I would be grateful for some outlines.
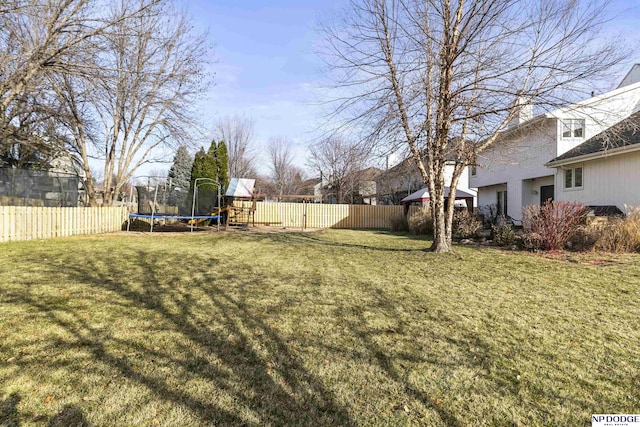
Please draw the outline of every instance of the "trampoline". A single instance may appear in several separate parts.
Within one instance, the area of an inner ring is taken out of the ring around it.
[[[145,201],[150,203],[150,212],[145,212],[140,208],[144,205],[141,191],[145,188],[142,186],[135,186],[138,193],[138,213],[129,212],[127,224],[127,231],[129,231],[132,219],[150,219],[150,232],[153,234],[154,220],[190,220],[191,232],[193,231],[196,220],[211,220],[216,221],[217,230],[220,231],[220,222],[222,218],[219,207],[216,216],[212,214],[208,215],[196,214],[196,208],[198,191],[200,186],[211,186],[217,188],[217,203],[220,207],[221,201],[221,186],[219,182],[209,178],[198,178],[194,180],[193,189],[193,196],[191,210],[191,215],[184,215],[162,212],[158,212],[158,197],[161,184],[157,180],[155,183],[155,188],[147,188],[154,191],[145,191],[148,200]],[[133,186],[130,193],[130,204],[133,200]],[[161,191],[161,198],[165,199],[164,191]],[[148,178],[157,178],[155,177],[145,177]],[[151,194],[154,194],[151,200]]]

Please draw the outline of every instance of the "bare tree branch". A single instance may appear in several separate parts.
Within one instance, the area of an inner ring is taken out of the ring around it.
[[[229,163],[229,177],[242,178],[253,178],[257,176],[256,165],[256,152],[254,146],[254,124],[251,118],[239,116],[223,117],[217,122],[215,133],[215,139],[224,141],[227,146]]]
[[[336,203],[351,203],[354,193],[358,188],[362,172],[369,159],[369,152],[366,147],[336,136],[323,140],[310,147],[310,156],[308,160],[308,165],[312,170],[320,172],[322,179],[323,193],[323,200]]]
[[[270,172],[269,180],[274,193],[274,195],[295,195],[300,194],[304,178],[304,174],[302,170],[294,165],[293,143],[288,139],[281,137],[270,138],[267,147],[267,159]]]
[[[70,149],[79,154],[87,180],[90,181],[91,169],[88,162],[90,152],[103,161],[104,204],[112,203],[123,185],[131,179],[139,167],[150,161],[150,156],[160,147],[187,144],[199,127],[193,107],[203,89],[203,64],[207,54],[207,46],[203,36],[194,35],[188,21],[165,4],[158,3],[138,15],[114,24],[95,43],[101,47],[91,55],[92,71],[79,76],[53,76],[51,80],[59,99],[75,119],[66,123],[71,135]],[[95,202],[95,194],[89,194],[90,202]],[[117,8],[112,14],[119,16],[120,12]],[[88,185],[88,194],[92,191]]]
[[[445,206],[445,187],[451,187],[452,197],[463,170],[477,155],[497,141],[504,130],[518,118],[523,105],[528,104],[540,112],[553,109],[578,99],[604,81],[607,71],[622,60],[623,54],[614,41],[598,40],[598,32],[606,21],[606,1],[582,0],[352,0],[347,14],[322,28],[326,42],[323,53],[332,83],[331,113],[329,119],[361,133],[362,138],[381,151],[388,152],[403,148],[412,158],[430,192],[430,200],[435,226],[433,251],[451,251],[453,202]],[[445,183],[444,170],[449,163],[454,165],[453,180]]]

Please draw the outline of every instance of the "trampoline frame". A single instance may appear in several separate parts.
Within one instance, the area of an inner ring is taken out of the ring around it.
[[[129,219],[127,222],[127,232],[130,231],[131,218],[142,218],[151,220],[150,227],[150,233],[153,233],[154,219],[178,219],[189,219],[191,223],[191,228],[190,232],[193,232],[196,219],[211,219],[217,221],[217,231],[220,232],[220,221],[221,217],[220,213],[217,215],[195,215],[195,207],[199,185],[200,186],[208,185],[217,187],[218,210],[221,208],[221,186],[218,181],[210,178],[197,178],[194,182],[194,188],[193,192],[191,216],[177,215],[157,215],[155,211],[156,207],[158,190],[160,183],[156,181],[151,215],[129,212]],[[133,190],[134,186],[132,184],[130,191],[130,207],[133,202]],[[142,176],[137,178],[160,178],[156,176]]]

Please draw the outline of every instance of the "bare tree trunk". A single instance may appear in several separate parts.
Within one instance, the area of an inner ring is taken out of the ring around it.
[[[435,252],[449,252],[452,250],[451,241],[447,239],[447,217],[445,213],[444,174],[440,171],[437,171],[433,179],[434,184],[433,192],[430,192],[431,209],[434,225],[434,233],[432,246],[428,250]]]
[[[463,170],[477,154],[495,142],[519,109],[518,100],[523,98],[542,109],[552,109],[565,104],[571,95],[583,91],[585,82],[605,77],[609,69],[625,57],[615,42],[595,40],[599,25],[606,21],[606,2],[562,0],[553,2],[521,0],[435,0],[426,2],[409,0],[352,0],[351,14],[343,15],[336,25],[326,25],[323,29],[327,39],[327,61],[333,93],[338,93],[327,118],[343,127],[361,130],[362,138],[385,152],[403,149],[413,160],[429,190],[434,229],[433,252],[452,251],[452,228],[456,185]],[[444,170],[452,160],[456,164],[452,182],[444,182]],[[450,186],[449,205],[445,206],[444,191]]]
[[[141,165],[157,159],[151,157],[159,147],[192,143],[193,133],[201,128],[194,118],[193,107],[205,84],[200,75],[208,49],[203,36],[193,35],[189,22],[159,0],[138,0],[154,2],[154,6],[147,9],[144,16],[134,16],[114,24],[108,33],[101,36],[98,49],[92,57],[91,72],[78,76],[53,77],[59,102],[72,119],[64,123],[70,134],[69,149],[76,154],[87,178],[87,191],[90,202],[95,204],[96,196],[89,166],[90,157],[102,160],[104,196],[103,205],[112,205],[117,202],[119,193]]]

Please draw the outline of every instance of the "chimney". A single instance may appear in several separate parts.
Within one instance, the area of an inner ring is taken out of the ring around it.
[[[508,127],[516,126],[529,120],[533,118],[533,107],[529,99],[522,96],[518,96],[513,108],[516,110],[515,115],[512,120],[508,123]]]

